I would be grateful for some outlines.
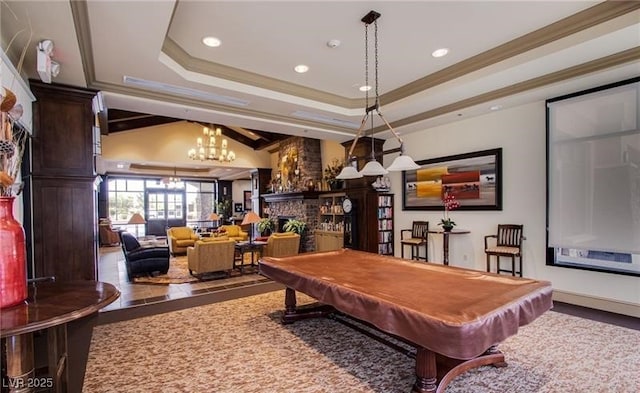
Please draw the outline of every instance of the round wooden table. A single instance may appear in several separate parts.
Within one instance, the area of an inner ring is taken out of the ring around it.
[[[6,343],[7,377],[1,382],[13,392],[31,392],[43,389],[54,391],[81,391],[92,332],[99,310],[116,300],[121,293],[111,284],[93,281],[75,281],[71,282],[42,282],[29,285],[29,296],[26,303],[0,310],[0,336]],[[46,375],[36,375],[35,364],[35,357],[40,359],[42,354],[34,351],[34,335],[35,331],[45,331],[47,353],[45,359],[48,365]]]

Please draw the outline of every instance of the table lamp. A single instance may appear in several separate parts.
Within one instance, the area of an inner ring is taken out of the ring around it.
[[[244,225],[251,224],[251,231],[249,235],[249,242],[252,243],[252,239],[254,231],[254,229],[253,224],[254,224],[260,221],[261,219],[257,214],[252,211],[248,211],[245,215],[241,225]]]
[[[217,213],[213,212],[209,215],[209,220],[213,221],[212,222],[212,225],[215,225],[213,224],[215,221],[216,228],[218,227],[218,223],[220,219],[219,215]]]
[[[141,224],[146,224],[146,221],[143,216],[139,213],[134,213],[129,220],[128,223],[136,226],[136,238],[138,238],[138,226]]]

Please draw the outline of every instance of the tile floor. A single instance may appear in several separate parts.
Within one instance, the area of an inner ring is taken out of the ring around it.
[[[191,283],[162,285],[156,284],[134,284],[129,282],[127,278],[123,255],[120,247],[101,247],[99,251],[98,280],[109,283],[117,287],[121,293],[121,297],[100,311],[110,311],[184,298],[201,295],[228,289],[272,281],[264,277],[251,273],[223,279]]]

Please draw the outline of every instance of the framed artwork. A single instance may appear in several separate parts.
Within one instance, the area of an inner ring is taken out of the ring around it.
[[[244,199],[244,210],[252,210],[252,195],[251,191],[243,191]]]
[[[410,171],[403,171],[403,210],[444,210],[442,199],[445,192],[455,196],[460,205],[456,210],[502,210],[502,173],[501,168],[502,148],[487,150],[418,161],[419,169]]]
[[[239,213],[243,212],[243,204],[239,203],[235,203],[234,206],[234,212]]]

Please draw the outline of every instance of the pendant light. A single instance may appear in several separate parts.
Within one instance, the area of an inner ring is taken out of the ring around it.
[[[374,54],[375,88],[375,101],[373,105],[369,107],[369,101],[368,88],[366,91],[365,101],[366,103],[365,114],[347,155],[348,161],[343,169],[336,178],[340,180],[360,178],[364,176],[378,176],[385,175],[390,171],[414,170],[419,168],[412,158],[405,154],[404,150],[403,141],[399,135],[387,121],[380,111],[378,81],[378,29],[377,20],[382,14],[372,10],[360,20],[365,24],[365,85],[368,85],[369,78],[368,77],[369,60],[368,55],[368,28],[370,24],[374,23],[374,46],[375,50]],[[400,154],[386,170],[375,158],[375,153],[373,139],[374,135],[373,128],[373,120],[371,117],[371,135],[372,141],[371,158],[359,173],[355,164],[356,157],[353,156],[353,151],[371,114],[374,111],[382,120],[389,129],[400,144]]]

